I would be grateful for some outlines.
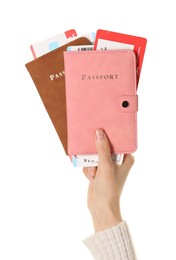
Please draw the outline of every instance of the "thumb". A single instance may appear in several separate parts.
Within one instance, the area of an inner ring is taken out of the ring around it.
[[[96,148],[98,155],[99,159],[99,163],[103,166],[104,165],[111,164],[112,162],[112,160],[111,155],[109,142],[105,133],[102,128],[96,130],[95,141]]]

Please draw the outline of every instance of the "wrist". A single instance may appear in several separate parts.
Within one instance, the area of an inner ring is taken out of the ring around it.
[[[114,212],[110,211],[111,212],[106,211],[105,213],[100,216],[99,216],[96,214],[92,214],[93,226],[94,224],[94,229],[96,233],[112,227],[118,225],[121,221],[122,223],[122,219],[120,211],[119,211],[114,214]]]

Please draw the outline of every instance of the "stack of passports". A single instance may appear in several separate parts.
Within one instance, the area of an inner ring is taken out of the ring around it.
[[[134,52],[130,50],[119,50],[67,51],[67,46],[90,45],[90,41],[86,37],[81,37],[26,64],[26,67],[35,85],[60,139],[66,154],[70,156],[75,155],[88,155],[97,154],[94,139],[96,128],[103,128],[107,135],[110,142],[111,150],[112,154],[122,154],[134,152],[137,148],[137,120],[138,100],[136,90],[136,57]]]

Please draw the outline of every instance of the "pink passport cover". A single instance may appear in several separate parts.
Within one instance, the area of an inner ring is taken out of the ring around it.
[[[95,130],[98,128],[103,128],[108,136],[111,146],[111,153],[133,153],[137,148],[137,119],[138,101],[136,91],[136,58],[134,52],[130,50],[107,50],[105,51],[82,51],[64,52],[64,57],[66,92],[66,99],[68,138],[68,154],[91,154],[96,153],[95,142]]]

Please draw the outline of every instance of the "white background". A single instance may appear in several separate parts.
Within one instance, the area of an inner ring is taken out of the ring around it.
[[[90,215],[86,203],[87,190],[88,182],[80,169],[75,169],[65,155],[59,139],[49,118],[33,83],[25,67],[25,63],[33,59],[29,47],[31,43],[37,42],[72,28],[76,29],[79,35],[95,31],[100,28],[132,35],[147,37],[148,41],[139,87],[138,138],[138,149],[135,155],[136,162],[132,169],[124,190],[121,202],[123,218],[128,222],[139,260],[168,260],[176,259],[175,243],[176,227],[176,183],[175,154],[176,140],[175,136],[176,86],[176,47],[175,26],[176,22],[174,1],[129,1],[115,1],[111,0],[102,2],[93,0],[87,1],[18,1],[2,1],[0,9],[0,112],[0,260],[29,260],[82,259],[87,260],[92,258],[87,248],[83,245],[82,240],[93,233],[93,228]]]

